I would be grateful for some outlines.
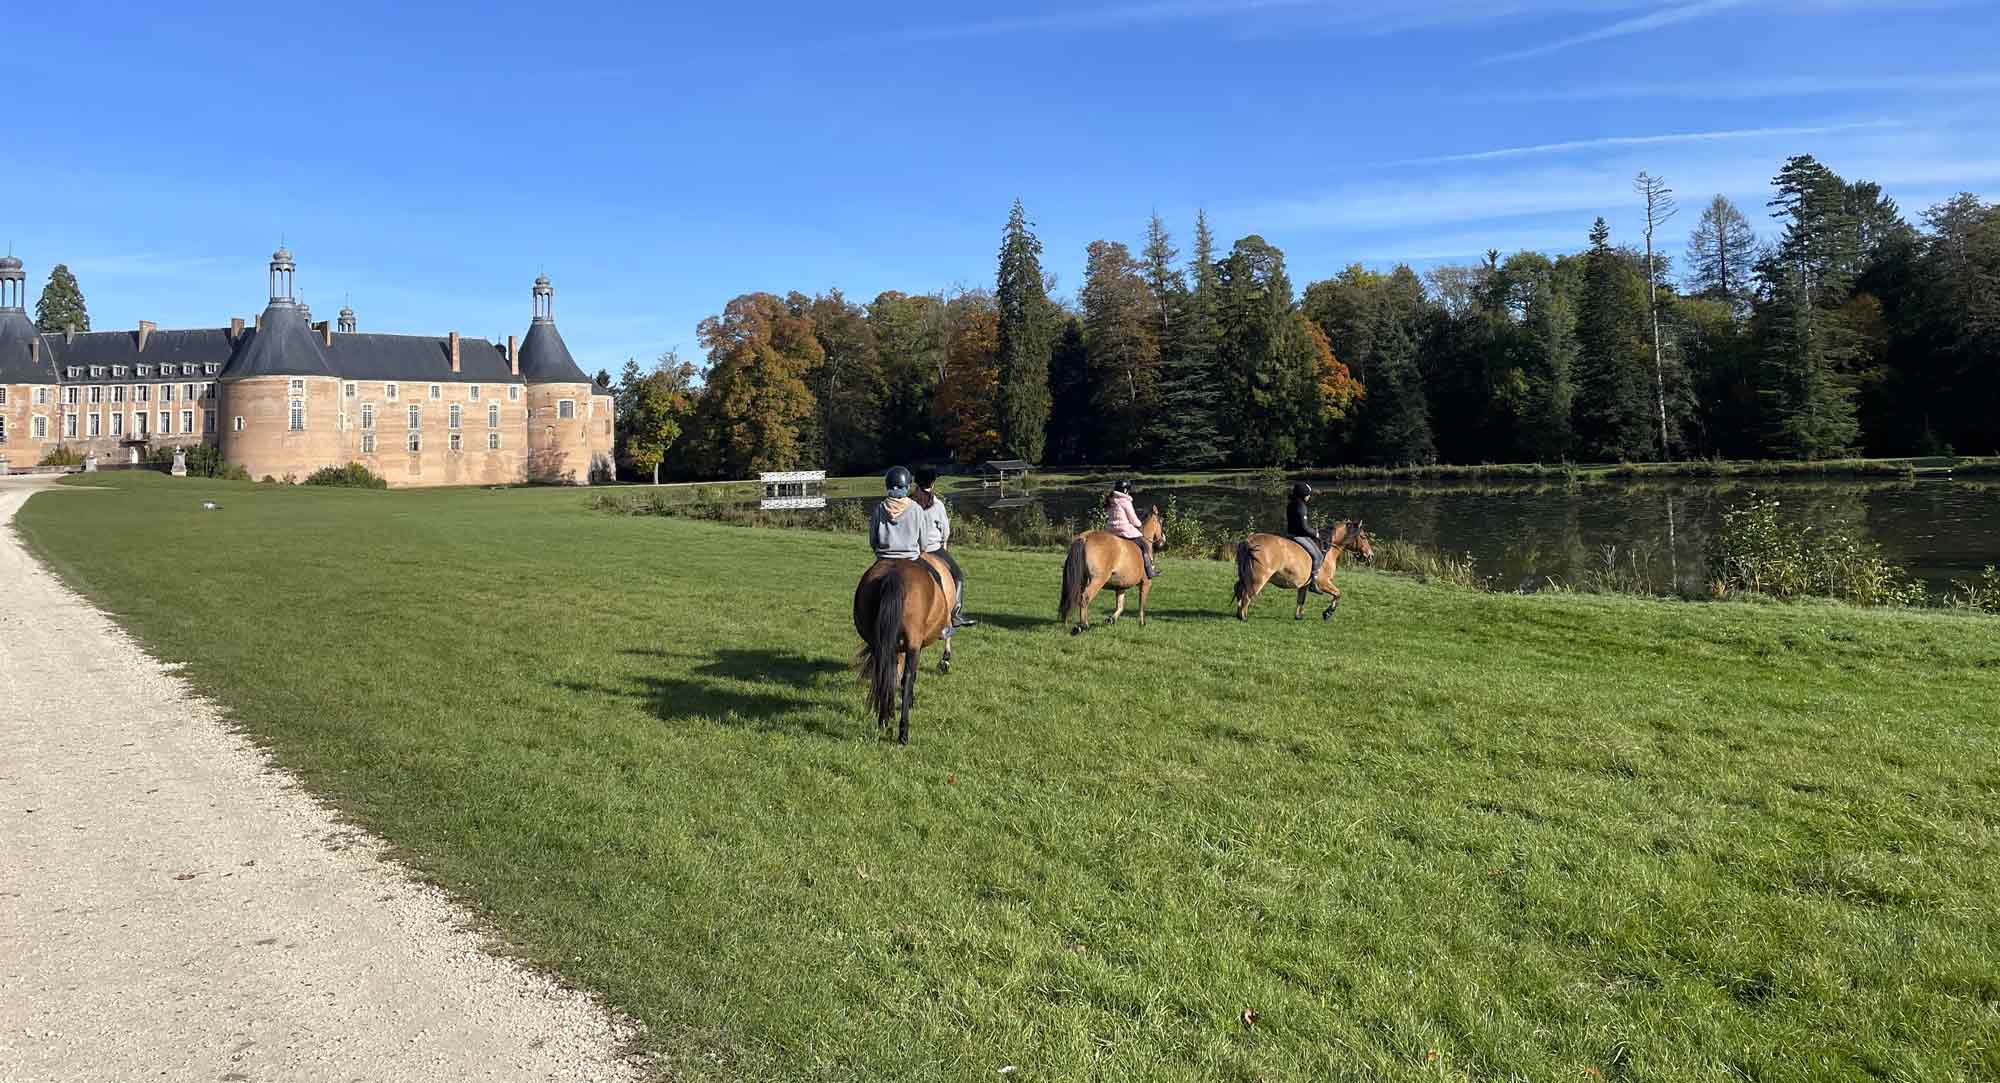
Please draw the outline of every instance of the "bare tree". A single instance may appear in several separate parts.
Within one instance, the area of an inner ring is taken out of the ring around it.
[[[1747,285],[1750,269],[1756,257],[1756,237],[1748,221],[1726,196],[1717,194],[1704,209],[1688,242],[1688,283],[1693,292],[1729,302],[1740,311],[1748,291]]]
[[[1654,237],[1656,229],[1678,213],[1671,190],[1662,179],[1642,170],[1634,179],[1634,189],[1644,200],[1646,209],[1645,230],[1648,288],[1653,350],[1656,373],[1656,395],[1662,461],[1670,458],[1668,429],[1664,395],[1664,371],[1657,290],[1658,278],[1654,256]]]

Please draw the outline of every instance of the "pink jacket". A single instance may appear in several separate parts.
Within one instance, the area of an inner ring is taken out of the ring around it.
[[[1121,537],[1137,539],[1143,536],[1142,521],[1129,494],[1114,491],[1109,496],[1109,504],[1107,512],[1107,531]]]

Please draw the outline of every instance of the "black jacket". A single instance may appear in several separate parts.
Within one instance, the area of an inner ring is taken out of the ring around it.
[[[1307,501],[1295,498],[1290,501],[1287,514],[1287,535],[1316,538],[1317,534],[1311,529]]]

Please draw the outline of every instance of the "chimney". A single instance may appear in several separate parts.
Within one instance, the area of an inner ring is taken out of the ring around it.
[[[236,317],[231,319],[230,328],[228,336],[229,342],[233,345],[240,340],[245,324],[244,318]]]
[[[39,358],[41,343],[39,335],[29,338],[29,351],[31,364],[39,365]]]
[[[322,321],[313,325],[313,329],[321,336],[323,345],[328,347],[332,345],[333,332],[331,323],[327,321]]]
[[[74,336],[76,329],[73,323],[65,324],[65,345],[73,343]]]
[[[507,342],[507,353],[510,364],[511,375],[518,377],[520,373],[519,361],[515,335],[509,335]]]
[[[138,325],[138,351],[143,352],[152,333],[157,329],[157,325],[153,321],[141,320]]]
[[[461,361],[460,338],[459,332],[455,330],[449,333],[449,349],[451,370],[454,374],[461,372]]]

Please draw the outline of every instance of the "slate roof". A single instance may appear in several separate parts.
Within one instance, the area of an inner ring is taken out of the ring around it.
[[[221,371],[221,379],[230,381],[259,376],[334,376],[318,334],[311,329],[297,305],[284,301],[273,301],[260,317],[256,330],[246,334],[228,365]]]
[[[8,309],[0,312],[0,383],[33,384],[55,383],[55,374],[44,352],[39,364],[33,363],[30,344],[38,335],[36,328],[21,310]]]
[[[461,372],[451,372],[448,337],[358,333],[336,333],[326,355],[335,375],[347,380],[473,383],[517,383],[522,379],[513,375],[503,348],[480,338],[460,336]]]
[[[98,382],[149,382],[157,376],[137,376],[136,365],[222,364],[228,362],[235,349],[225,328],[184,330],[157,330],[150,333],[143,353],[138,347],[138,331],[79,332],[67,341],[63,333],[43,334],[43,353],[61,374],[69,366],[128,366],[122,377],[108,372],[96,378],[86,374],[77,379]],[[183,375],[178,368],[171,375]],[[197,371],[206,376],[205,368]]]
[[[589,379],[577,365],[552,321],[537,320],[532,323],[524,340],[520,345],[521,375],[530,383],[589,383]]]

